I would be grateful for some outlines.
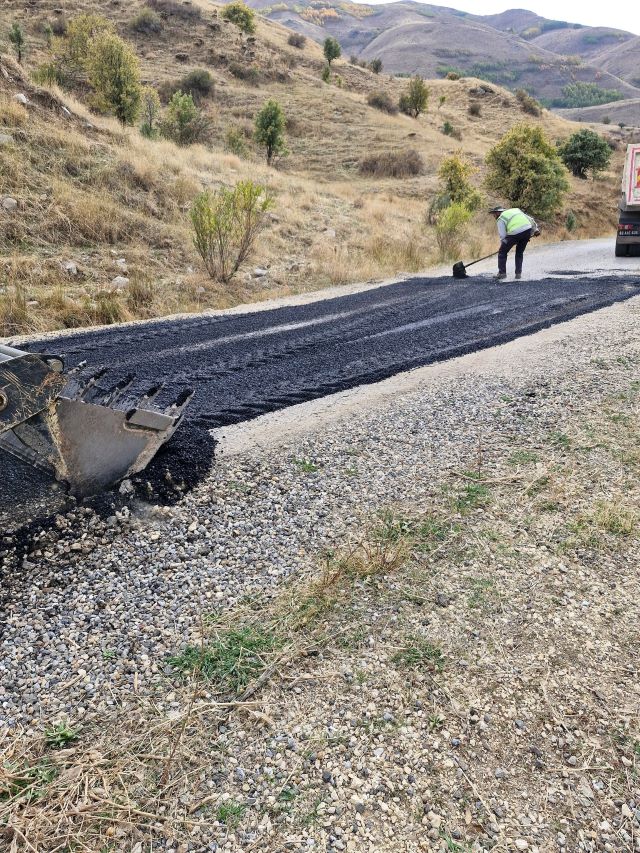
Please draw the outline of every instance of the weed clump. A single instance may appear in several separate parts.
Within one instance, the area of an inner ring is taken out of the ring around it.
[[[367,98],[367,104],[372,107],[386,113],[393,115],[398,114],[398,107],[390,96],[385,92],[371,92]]]
[[[150,35],[157,34],[162,31],[163,25],[162,20],[158,14],[152,9],[147,7],[142,9],[130,22],[130,28],[135,32],[142,35]]]
[[[301,49],[306,45],[306,38],[303,34],[299,33],[292,32],[289,36],[287,42],[290,46]]]
[[[416,176],[423,173],[425,166],[423,159],[417,151],[413,149],[402,151],[389,151],[369,156],[361,161],[359,168],[361,174],[378,178],[390,177],[399,178]]]
[[[518,89],[515,94],[523,112],[536,117],[541,115],[542,111],[540,103],[523,89]]]

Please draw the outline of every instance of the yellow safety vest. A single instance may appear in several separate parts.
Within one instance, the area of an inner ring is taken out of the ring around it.
[[[505,225],[507,234],[511,234],[522,230],[526,227],[531,227],[531,222],[528,216],[526,216],[519,208],[512,208],[504,211],[499,218]]]

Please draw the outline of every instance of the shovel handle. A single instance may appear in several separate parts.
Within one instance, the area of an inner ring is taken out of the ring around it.
[[[466,267],[465,268],[474,264],[492,257],[498,254],[499,250],[498,250],[488,255],[483,257],[475,260],[464,265]]]

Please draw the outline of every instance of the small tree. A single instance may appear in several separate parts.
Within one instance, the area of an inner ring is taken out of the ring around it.
[[[112,23],[103,16],[95,14],[82,14],[71,19],[64,36],[54,40],[54,48],[58,63],[65,78],[73,78],[86,72],[90,53],[89,45],[92,40],[104,34],[113,34],[115,31]]]
[[[329,65],[324,65],[321,74],[321,78],[325,83],[329,83],[331,79],[331,70]]]
[[[167,114],[160,127],[162,134],[182,146],[204,141],[207,137],[210,129],[210,124],[208,120],[195,104],[192,96],[178,91],[172,96],[167,108]]]
[[[123,126],[134,124],[140,112],[142,92],[139,64],[137,57],[131,48],[116,35],[107,33],[92,39],[89,45],[90,52],[87,62],[88,78],[96,93],[98,104],[101,108],[112,111]]]
[[[469,178],[477,170],[458,153],[442,160],[438,171],[441,187],[441,194],[448,196],[450,202],[463,204],[471,211],[477,210],[482,202],[482,196],[471,184]]]
[[[585,179],[590,172],[593,177],[607,167],[611,157],[611,149],[606,141],[594,131],[585,128],[573,134],[564,144],[559,147],[559,152],[563,162],[570,170],[574,176]]]
[[[429,91],[422,78],[418,76],[411,79],[406,92],[401,95],[399,102],[399,107],[402,112],[415,118],[417,118],[421,113],[426,111],[428,103]]]
[[[370,69],[373,73],[378,74],[383,70],[383,64],[381,59],[375,57],[369,64]]]
[[[254,11],[245,4],[239,1],[227,4],[223,9],[222,14],[223,19],[235,24],[241,31],[247,34],[253,34],[256,28]]]
[[[436,241],[439,249],[440,257],[443,261],[459,257],[462,239],[467,225],[473,215],[466,205],[458,202],[454,202],[445,208],[439,215],[435,228]]]
[[[258,234],[264,226],[267,212],[274,205],[271,198],[264,187],[248,180],[239,182],[234,189],[223,188],[215,192],[206,189],[195,198],[191,211],[191,219],[194,230],[194,243],[212,279],[226,283],[232,278],[250,254]]]
[[[551,216],[561,208],[563,196],[569,188],[565,169],[556,150],[549,142],[540,128],[522,124],[513,127],[489,152],[486,158],[487,171],[486,184],[488,189],[530,213],[545,218]]]
[[[18,62],[22,63],[24,49],[25,47],[25,39],[24,32],[21,27],[17,22],[14,22],[9,32],[9,40],[13,46]]]
[[[335,38],[331,37],[327,37],[324,42],[323,47],[324,55],[330,68],[333,59],[334,60],[341,56],[341,46]]]
[[[262,108],[256,117],[254,137],[257,144],[265,148],[267,164],[271,165],[275,157],[287,155],[284,133],[286,122],[284,114],[278,102],[270,99]]]
[[[157,91],[150,86],[146,86],[142,89],[141,98],[141,104],[142,124],[140,129],[142,134],[149,138],[154,138],[157,134],[156,124],[160,111],[160,100]]]

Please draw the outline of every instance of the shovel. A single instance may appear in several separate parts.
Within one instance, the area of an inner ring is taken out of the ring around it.
[[[466,268],[474,264],[487,259],[494,256],[498,254],[498,251],[496,251],[487,256],[473,261],[465,265],[463,262],[456,262],[453,266],[452,273],[454,278],[458,279],[462,279],[468,277],[466,272]]]

